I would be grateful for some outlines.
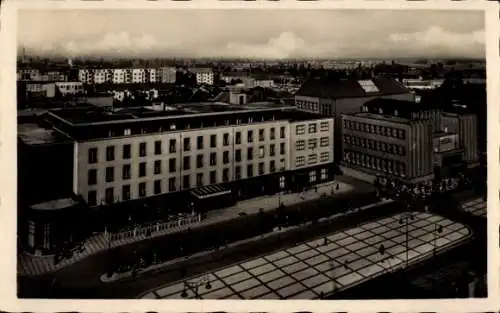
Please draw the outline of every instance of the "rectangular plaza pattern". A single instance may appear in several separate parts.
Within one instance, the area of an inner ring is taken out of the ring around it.
[[[198,285],[198,295],[203,299],[315,299],[321,295],[341,291],[355,286],[361,283],[405,266],[408,256],[408,264],[411,265],[433,256],[434,250],[438,253],[466,240],[471,236],[470,230],[465,226],[442,217],[426,213],[414,213],[414,219],[408,219],[408,224],[400,222],[401,214],[363,224],[357,227],[337,232],[326,236],[327,240],[320,238],[218,270],[188,279],[189,285],[186,289],[184,281],[174,283],[143,295],[142,298],[159,299],[180,299],[184,289],[189,300],[196,297],[195,289],[192,285]],[[406,251],[406,229],[408,229],[408,255]],[[442,233],[436,233],[436,225],[442,226]],[[383,244],[386,252],[380,255],[379,248]],[[203,281],[210,281],[211,288],[207,289]]]
[[[484,201],[483,198],[477,198],[466,202],[461,205],[461,210],[462,210],[475,216],[486,218],[487,214],[487,202]]]

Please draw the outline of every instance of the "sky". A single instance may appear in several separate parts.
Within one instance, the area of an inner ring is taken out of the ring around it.
[[[109,57],[129,57],[250,58],[276,59],[293,58],[393,58],[416,57],[485,58],[484,11],[406,10],[262,10],[255,9],[235,10],[104,10],[19,10],[18,23],[18,46],[40,55],[58,54],[70,57],[87,55]]]

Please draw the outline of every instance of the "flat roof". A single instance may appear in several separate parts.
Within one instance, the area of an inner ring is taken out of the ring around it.
[[[79,203],[70,198],[61,198],[63,199],[58,199],[40,203],[31,206],[32,209],[39,210],[47,211],[54,210],[58,210],[70,207],[75,205]]]
[[[358,113],[350,114],[345,114],[345,116],[351,116],[364,118],[378,120],[390,122],[401,123],[408,124],[412,121],[411,120],[404,118],[395,116],[387,115],[383,115],[366,112],[362,112]]]
[[[25,143],[31,145],[47,144],[52,143],[60,142],[60,133],[53,129],[45,128],[35,123],[20,123],[17,128],[18,133],[18,137]]]
[[[480,197],[480,198],[473,199],[466,202],[461,205],[460,208],[463,211],[478,217],[486,218],[487,216],[487,202],[483,200],[484,199]]]
[[[412,265],[433,257],[434,251],[438,254],[469,239],[472,234],[467,226],[437,215],[419,212],[412,215],[413,219],[408,219],[408,224],[399,224],[400,219],[404,213],[372,221],[350,229],[339,231],[321,238],[299,244],[290,248],[281,249],[267,255],[251,259],[219,269],[159,287],[141,296],[144,299],[181,299],[181,293],[185,288],[188,299],[195,299],[194,290],[185,287],[185,282],[200,282],[198,292],[202,299],[318,299],[321,294],[327,295],[349,289],[374,278],[404,268],[408,256],[408,265]],[[435,225],[443,226],[443,231],[436,236]],[[383,244],[386,252],[380,255],[379,248]],[[209,281],[212,288],[207,289],[205,283]],[[408,241],[408,254],[406,248],[406,237]]]
[[[86,124],[111,123],[121,121],[128,121],[148,119],[157,119],[190,115],[212,115],[220,113],[229,112],[262,111],[277,109],[284,109],[291,108],[291,106],[278,104],[260,103],[241,105],[235,105],[217,102],[203,102],[201,103],[188,103],[171,105],[169,110],[161,111],[145,107],[125,108],[119,108],[112,111],[98,108],[88,105],[50,111],[52,115],[72,124]]]

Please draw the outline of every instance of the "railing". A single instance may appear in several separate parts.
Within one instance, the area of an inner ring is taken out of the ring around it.
[[[128,230],[115,233],[105,232],[105,238],[111,242],[130,239],[131,238],[140,238],[142,239],[156,236],[167,232],[176,229],[187,227],[202,222],[202,214],[193,215],[186,217],[182,217],[175,220],[161,223],[160,222],[156,223],[138,226]]]

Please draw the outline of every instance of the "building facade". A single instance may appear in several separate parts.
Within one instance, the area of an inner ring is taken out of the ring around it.
[[[343,157],[342,163],[345,167],[350,168],[374,175],[380,174],[391,177],[396,177],[401,180],[413,183],[429,180],[433,178],[433,143],[432,139],[433,129],[431,119],[411,120],[399,117],[379,115],[365,112],[342,116],[342,122],[344,143],[342,153]]]
[[[199,85],[213,85],[215,81],[215,74],[212,69],[206,68],[190,68],[189,71],[190,72],[194,74],[196,78],[196,83]]]
[[[103,122],[76,122],[74,112],[84,113],[84,109],[68,109],[49,113],[48,119],[60,130],[74,138],[73,193],[82,197],[89,206],[109,205],[165,195],[175,196],[188,193],[205,186],[223,186],[236,199],[246,198],[288,190],[300,190],[324,181],[332,180],[333,174],[333,119],[294,111],[278,109],[242,109],[240,105],[228,112],[227,105],[220,105],[225,111],[192,114],[193,110],[182,112],[146,112],[156,118],[147,117],[131,119],[124,115],[122,120],[107,113]]]
[[[478,136],[477,115],[475,114],[463,112],[444,112],[442,115],[442,128],[444,131],[458,134],[459,142],[459,146],[464,149],[463,156],[463,160],[470,165],[477,164],[479,160],[478,151]]]

